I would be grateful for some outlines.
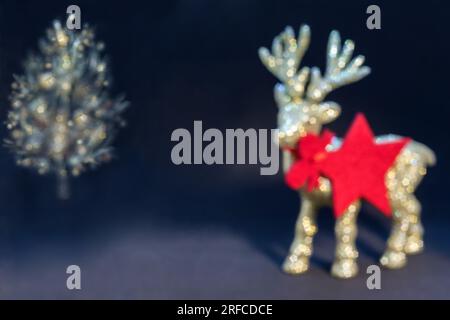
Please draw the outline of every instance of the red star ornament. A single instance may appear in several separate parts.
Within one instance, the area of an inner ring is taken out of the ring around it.
[[[320,176],[319,170],[321,161],[326,158],[327,152],[325,148],[331,141],[334,135],[331,131],[325,130],[321,136],[313,134],[308,134],[304,137],[300,139],[297,148],[291,151],[296,155],[296,160],[285,176],[285,180],[289,187],[295,190],[297,190],[306,185],[309,192],[318,187],[319,185],[318,179]]]
[[[404,146],[411,140],[407,137],[391,143],[382,143],[376,144],[373,133],[364,115],[360,112],[355,118],[349,130],[346,135],[342,145],[337,151],[329,152],[328,155],[320,165],[321,172],[331,180],[333,191],[333,204],[335,216],[340,217],[349,206],[355,201],[362,198],[369,202],[387,216],[391,216],[391,209],[385,183],[385,177],[387,172]]]

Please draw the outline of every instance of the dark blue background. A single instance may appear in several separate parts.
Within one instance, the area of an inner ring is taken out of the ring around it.
[[[42,177],[16,166],[12,155],[0,148],[0,204],[0,298],[284,298],[291,299],[338,298],[449,298],[449,199],[448,195],[449,129],[449,28],[450,9],[445,1],[396,2],[378,1],[382,12],[382,30],[371,31],[366,28],[366,8],[371,3],[363,1],[211,1],[193,1],[75,1],[82,9],[82,20],[96,26],[98,39],[105,41],[115,79],[114,93],[124,92],[132,104],[125,116],[129,125],[120,132],[115,143],[117,159],[72,181],[72,199],[63,202],[56,199],[54,177]],[[280,273],[279,267],[288,250],[298,209],[298,196],[284,185],[282,176],[260,176],[258,166],[174,166],[170,159],[172,131],[178,127],[192,129],[194,120],[202,120],[205,128],[274,128],[277,110],[271,93],[275,80],[262,66],[257,55],[258,46],[269,46],[273,38],[288,24],[296,27],[306,22],[312,27],[312,42],[304,63],[324,67],[326,43],[329,31],[334,28],[356,42],[357,52],[365,55],[373,73],[361,82],[338,90],[329,97],[342,105],[343,113],[330,128],[342,136],[357,111],[365,112],[376,134],[395,133],[411,137],[430,146],[437,153],[438,165],[430,170],[417,193],[422,202],[426,233],[427,253],[410,259],[408,267],[400,271],[383,271],[382,291],[367,291],[365,268],[378,260],[389,232],[389,221],[370,207],[365,207],[360,219],[361,275],[347,282],[332,279],[327,273],[332,260],[334,243],[331,211],[324,210],[319,220],[320,228],[311,272],[297,279]],[[21,62],[54,18],[64,18],[66,8],[73,1],[24,1],[2,0],[0,4],[0,119],[5,119],[12,73],[22,73]],[[82,291],[73,293],[65,288],[65,267],[76,263],[82,267]],[[2,127],[0,134],[5,138],[6,130]]]

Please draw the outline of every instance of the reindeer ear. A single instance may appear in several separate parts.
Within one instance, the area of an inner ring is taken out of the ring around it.
[[[340,115],[341,109],[339,105],[337,103],[333,102],[324,102],[319,105],[319,117],[321,121],[323,124],[328,123],[334,120]]]
[[[286,104],[290,103],[291,99],[289,95],[286,91],[286,89],[284,85],[280,83],[279,83],[275,85],[274,90],[274,94],[275,100],[279,108],[280,107],[286,105]]]

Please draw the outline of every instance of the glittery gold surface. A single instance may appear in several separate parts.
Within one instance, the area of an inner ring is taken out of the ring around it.
[[[107,91],[111,80],[105,60],[102,54],[103,44],[96,42],[93,30],[86,25],[81,31],[65,29],[59,21],[55,21],[52,27],[47,30],[47,36],[39,41],[39,54],[29,56],[25,63],[25,74],[17,77],[12,85],[11,108],[8,114],[7,127],[10,131],[10,135],[6,142],[7,146],[14,152],[19,165],[36,169],[41,174],[54,173],[58,177],[59,183],[58,191],[61,198],[69,197],[68,176],[79,176],[88,167],[93,167],[111,158],[111,144],[117,125],[123,124],[120,114],[129,105],[121,98],[111,99]]]
[[[310,42],[310,28],[305,25],[300,28],[298,39],[296,39],[292,28],[288,27],[274,39],[271,52],[265,48],[259,49],[259,55],[264,65],[281,81],[275,87],[274,94],[279,110],[278,116],[279,142],[280,147],[294,147],[300,138],[308,133],[319,133],[323,125],[336,119],[340,113],[340,106],[334,102],[324,102],[326,95],[338,87],[358,81],[370,73],[370,68],[364,65],[364,57],[360,55],[352,59],[355,44],[350,40],[346,40],[342,46],[339,33],[335,30],[330,33],[327,52],[327,66],[323,76],[318,68],[299,67]],[[395,269],[405,265],[408,254],[415,254],[423,250],[423,230],[420,220],[420,204],[413,194],[417,186],[426,172],[426,167],[435,163],[434,153],[427,147],[412,140],[401,152],[385,177],[388,196],[393,212],[393,224],[386,250],[379,261],[385,267]],[[332,192],[331,185],[328,179],[321,177],[319,181],[319,187],[311,192],[301,189],[299,193],[302,199],[300,211],[295,230],[295,237],[291,246],[290,252],[283,265],[283,270],[290,274],[300,274],[308,270],[310,257],[312,253],[313,238],[317,231],[316,218],[317,210],[323,205],[332,205],[331,198]],[[339,278],[350,278],[356,275],[358,271],[357,261],[358,253],[355,243],[357,232],[357,218],[360,208],[360,201],[349,206],[342,216],[336,220],[335,229],[336,243],[335,258],[331,271],[332,275]],[[294,160],[290,151],[283,151],[283,168],[286,173]],[[400,138],[392,134],[375,138],[377,143],[385,143]],[[340,148],[340,139],[334,139],[326,149],[331,150]]]

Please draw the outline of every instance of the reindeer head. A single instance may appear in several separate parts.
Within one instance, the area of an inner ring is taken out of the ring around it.
[[[364,56],[360,55],[351,60],[354,49],[354,42],[347,39],[341,48],[340,34],[336,31],[332,31],[329,37],[327,53],[327,67],[323,77],[317,67],[310,68],[304,66],[299,70],[300,63],[309,45],[310,39],[310,28],[304,24],[300,29],[298,39],[296,39],[292,28],[288,27],[278,36],[273,41],[271,54],[267,48],[259,48],[259,56],[263,63],[281,82],[276,85],[274,91],[275,100],[279,108],[278,118],[279,140],[280,147],[287,146],[293,146],[299,139],[307,133],[319,133],[323,124],[333,121],[341,112],[338,103],[323,101],[327,94],[339,87],[359,80],[370,73],[370,68],[364,65]]]

